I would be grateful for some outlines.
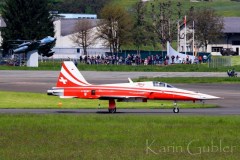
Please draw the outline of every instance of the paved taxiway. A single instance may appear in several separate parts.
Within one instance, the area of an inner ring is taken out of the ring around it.
[[[35,114],[109,114],[109,112],[105,109],[0,109],[0,115],[1,113],[8,114],[17,114],[21,113],[22,114],[26,113]],[[177,114],[184,115],[239,115],[240,113],[240,108],[210,108],[206,109],[180,109],[180,112]],[[113,113],[119,115],[136,114],[143,115],[141,114],[148,115],[159,115],[157,114],[170,115],[174,114],[172,110],[173,109],[117,109],[117,113]]]
[[[240,84],[174,84],[175,86],[180,88],[189,90],[196,91],[224,98],[224,99],[209,101],[206,103],[212,103],[216,104],[220,106],[220,108],[200,109],[180,109],[180,112],[184,114],[210,114],[221,115],[236,114],[240,114]],[[54,86],[58,77],[59,71],[0,71],[0,90],[11,91],[38,92],[42,93],[46,93],[46,90]],[[204,72],[191,73],[171,72],[97,72],[85,71],[81,74],[91,83],[99,84],[104,83],[122,83],[127,82],[128,77],[132,78],[136,78],[141,76],[148,77],[226,77],[226,73],[218,72],[220,73]],[[64,113],[106,113],[106,110],[98,109],[94,110],[78,109],[74,110],[60,109],[55,110],[39,109],[22,109],[18,110],[10,109],[0,109],[0,113]],[[147,109],[118,109],[119,114],[121,113],[132,114],[136,113],[149,114],[163,114],[172,113],[172,110],[168,109],[165,110],[161,109],[157,110]]]

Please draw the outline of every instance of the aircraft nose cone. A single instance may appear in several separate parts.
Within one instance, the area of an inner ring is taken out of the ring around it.
[[[218,99],[221,97],[218,97],[206,94],[201,94],[200,92],[199,97],[200,99],[205,100]]]

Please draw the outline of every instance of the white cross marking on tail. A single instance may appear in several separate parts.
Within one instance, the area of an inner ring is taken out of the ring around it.
[[[62,76],[59,81],[63,83],[64,84],[68,83],[67,82],[67,79],[64,79]]]

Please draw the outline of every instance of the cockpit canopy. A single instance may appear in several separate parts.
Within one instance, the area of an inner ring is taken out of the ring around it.
[[[153,81],[153,86],[156,87],[161,87],[172,88],[176,88],[171,85],[163,82],[161,82]]]

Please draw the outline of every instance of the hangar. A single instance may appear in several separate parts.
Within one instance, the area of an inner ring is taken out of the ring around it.
[[[224,27],[223,31],[224,35],[219,41],[214,44],[208,44],[207,48],[207,52],[209,52],[213,54],[218,54],[225,50],[228,50],[234,52],[238,55],[240,55],[240,50],[239,52],[240,44],[240,17],[224,17],[223,19]],[[186,45],[187,52],[191,52],[193,51],[192,40],[193,39],[188,39]],[[181,52],[185,52],[184,47],[184,39],[180,39],[179,51]],[[184,35],[184,26],[183,26],[181,27],[180,28],[180,35]],[[192,29],[188,28],[188,24],[187,27],[187,33],[192,33],[193,31]],[[204,47],[202,47],[197,50],[200,52],[204,51]]]

